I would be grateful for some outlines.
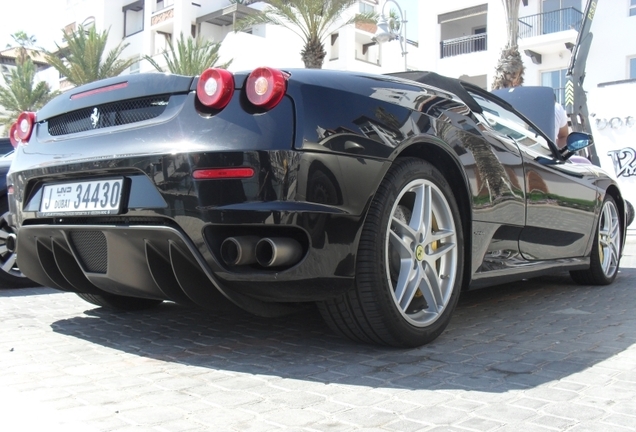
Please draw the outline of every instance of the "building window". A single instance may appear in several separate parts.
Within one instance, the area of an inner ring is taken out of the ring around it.
[[[574,8],[580,11],[581,9],[581,0],[543,0],[542,7],[543,5],[543,12],[550,12],[562,9],[570,8]],[[635,0],[629,0],[633,2]]]
[[[566,75],[567,69],[555,70],[557,71],[542,72],[541,77],[542,85],[553,88],[556,98],[559,103],[564,104],[565,102],[565,93]]]
[[[157,31],[155,35],[155,54],[161,54],[169,48],[169,44],[172,38],[172,34],[164,32]]]
[[[143,31],[144,19],[144,2],[139,0],[125,6],[122,8],[124,16],[124,37],[127,37],[137,33]]]
[[[630,16],[636,16],[636,0],[630,0],[629,15]]]
[[[130,66],[129,71],[130,74],[136,74],[140,72],[140,60],[138,56],[136,61]]]
[[[81,25],[87,35],[91,28],[94,28],[95,26],[95,18],[91,16],[91,17],[86,18],[82,23]]]
[[[636,57],[629,59],[629,78],[632,79],[636,79]]]
[[[73,23],[66,25],[63,29],[64,35],[71,35],[75,32],[76,28],[76,24],[74,21]],[[63,42],[66,42],[66,37],[63,37]]]
[[[158,12],[169,7],[173,6],[174,2],[174,0],[156,0],[156,4],[154,12]]]
[[[329,60],[337,60],[339,57],[339,33],[332,33],[330,39],[331,39],[330,48],[330,53]]]
[[[360,1],[359,4],[359,12],[363,14],[366,13],[373,13],[376,11],[375,10],[374,6],[370,4],[363,1]]]
[[[543,9],[542,20],[543,34],[547,34],[574,29],[578,31],[582,21],[581,4],[581,0],[544,0],[542,4]]]

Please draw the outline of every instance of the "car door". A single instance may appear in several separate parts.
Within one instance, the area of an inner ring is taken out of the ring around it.
[[[497,102],[482,95],[472,94],[484,110],[483,115],[495,132],[514,140],[517,144],[523,160],[524,182],[526,208],[525,223],[519,238],[519,249],[526,260],[542,260],[579,257],[584,255],[592,233],[599,196],[593,184],[595,174],[585,165],[562,161],[544,135],[533,126],[526,119]]]
[[[527,260],[540,260],[579,257],[584,256],[592,234],[599,195],[592,183],[595,177],[586,165],[571,163],[559,163],[554,156],[547,157],[531,148],[520,145],[524,161],[524,168],[526,180],[526,224],[520,236],[520,250]]]

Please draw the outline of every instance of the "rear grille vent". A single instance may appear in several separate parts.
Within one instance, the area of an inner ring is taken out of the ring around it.
[[[70,237],[71,241],[80,259],[83,268],[86,272],[107,274],[107,243],[105,235],[99,231],[70,231]]]
[[[48,130],[51,135],[56,136],[77,133],[90,130],[106,128],[139,122],[157,117],[164,112],[169,100],[169,95],[163,95],[115,102],[78,110],[48,119]]]

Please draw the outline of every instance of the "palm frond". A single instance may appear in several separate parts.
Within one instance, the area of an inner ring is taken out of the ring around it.
[[[129,45],[120,42],[116,47],[106,53],[106,47],[109,31],[105,30],[99,33],[93,26],[87,30],[80,26],[77,31],[70,33],[64,33],[67,45],[61,48],[56,42],[57,52],[46,52],[46,60],[71,83],[77,86],[98,80],[119,75],[136,61],[135,59],[120,60],[123,50]]]
[[[324,44],[325,39],[332,33],[342,27],[354,23],[362,22],[377,23],[377,15],[372,13],[358,14],[346,20],[340,19],[350,7],[356,4],[358,0],[267,0],[268,6],[255,14],[240,20],[237,24],[235,31],[239,31],[258,24],[273,24],[281,26],[293,32],[303,40],[304,46],[301,54],[306,67],[321,67],[325,55]]]
[[[156,60],[149,56],[143,57],[158,71],[163,72],[168,71],[174,74],[178,74],[190,76],[198,75],[208,68],[213,67],[227,68],[232,60],[223,64],[218,65],[220,44],[200,38],[192,39],[181,34],[175,45],[171,40],[168,40],[168,48],[163,51],[162,56],[166,65],[166,70],[159,65]]]
[[[31,59],[27,58],[24,62],[17,64],[15,69],[12,69],[9,74],[4,76],[6,86],[0,86],[0,106],[3,112],[0,115],[0,125],[9,126],[16,121],[20,113],[24,111],[37,111],[52,98],[59,93],[51,91],[47,83],[43,82],[34,83],[35,79],[36,68]],[[8,132],[8,128],[5,128],[5,132]]]

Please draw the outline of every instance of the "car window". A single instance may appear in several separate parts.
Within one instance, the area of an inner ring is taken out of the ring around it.
[[[470,92],[471,95],[483,109],[482,115],[484,119],[492,129],[515,140],[521,146],[525,147],[538,155],[549,157],[554,156],[547,141],[537,130],[520,117],[494,102],[483,97],[478,94]]]

